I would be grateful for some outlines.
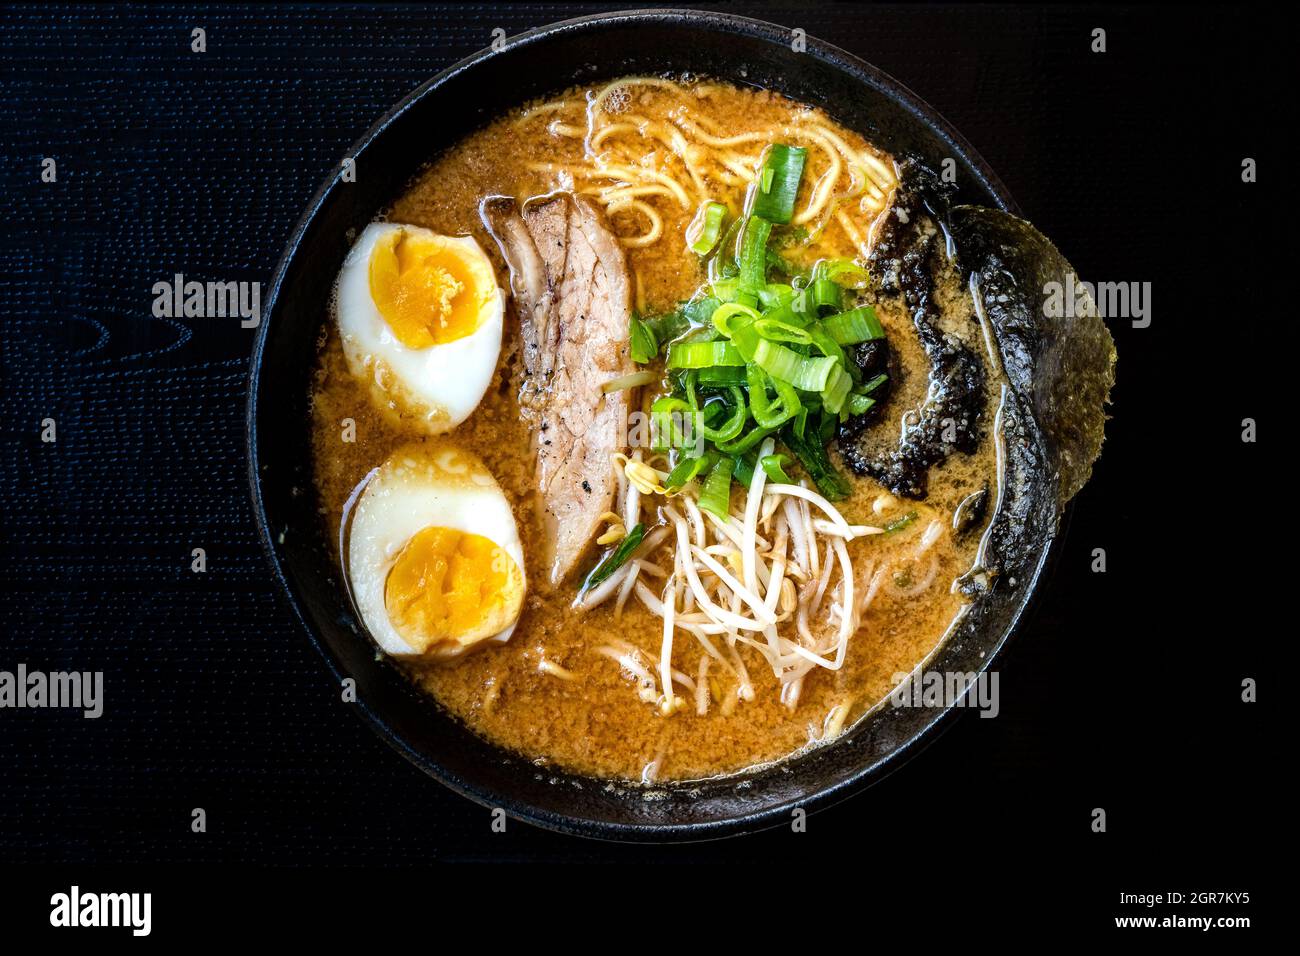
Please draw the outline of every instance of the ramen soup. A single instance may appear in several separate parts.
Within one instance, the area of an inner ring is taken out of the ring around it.
[[[768,91],[686,78],[630,78],[522,106],[437,156],[386,214],[359,235],[341,271],[314,384],[314,475],[324,523],[358,614],[377,647],[444,708],[485,738],[543,765],[600,777],[659,783],[732,773],[823,745],[846,733],[935,651],[964,610],[998,485],[994,425],[1001,388],[997,363],[940,228],[909,188],[903,165],[822,112]]]

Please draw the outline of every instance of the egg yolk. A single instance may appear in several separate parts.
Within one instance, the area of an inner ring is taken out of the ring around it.
[[[484,536],[442,527],[427,527],[413,536],[399,555],[384,585],[386,609],[395,630],[414,648],[423,653],[435,645],[453,641],[463,645],[501,633],[517,616],[523,597],[522,574],[514,559],[503,549]]]
[[[466,262],[464,250],[442,237],[411,233],[396,229],[380,237],[374,247],[370,257],[369,280],[372,300],[398,340],[409,348],[418,349],[454,341],[472,334],[481,322],[481,277],[476,275],[472,264]]]

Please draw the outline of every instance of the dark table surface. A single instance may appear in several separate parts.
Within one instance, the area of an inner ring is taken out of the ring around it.
[[[1266,323],[1280,316],[1266,278],[1285,252],[1264,228],[1282,199],[1280,144],[1270,118],[1292,88],[1280,85],[1283,30],[1266,15],[1183,10],[757,4],[727,8],[809,31],[882,67],[936,106],[990,160],[1024,210],[1089,279],[1153,283],[1152,326],[1112,323],[1121,361],[1106,449],[1092,482],[1077,500],[1067,543],[1034,620],[1001,665],[1001,716],[985,721],[968,712],[917,758],[870,791],[816,816],[797,838],[784,830],[692,847],[621,847],[563,837],[518,824],[495,836],[487,812],[425,778],[354,718],[274,587],[254,530],[244,473],[244,400],[252,332],[231,321],[154,319],[152,284],[175,275],[266,282],[305,203],[353,141],[389,106],[444,66],[487,45],[496,26],[508,33],[603,7],[505,4],[416,7],[15,7],[0,13],[0,212],[6,225],[0,251],[0,522],[3,526],[0,669],[104,670],[107,702],[100,720],[55,710],[0,710],[0,861],[421,863],[437,859],[765,859],[867,849],[875,860],[970,852],[1018,866],[1129,867],[1179,860],[1189,876],[1243,876],[1266,827],[1261,711],[1240,701],[1241,680],[1260,674],[1279,635],[1271,620],[1267,516],[1287,506],[1266,502],[1264,449],[1239,440],[1242,418],[1267,420]],[[1241,183],[1241,159],[1258,158],[1261,183]],[[1089,831],[1094,807],[1108,810],[1108,834]],[[191,808],[207,809],[207,833],[191,833]],[[1107,53],[1089,51],[1093,27],[1107,29]],[[41,183],[42,158],[56,158],[57,183]],[[207,53],[191,53],[191,28],[206,30]],[[207,573],[190,572],[193,548],[206,549]],[[1107,573],[1090,572],[1094,548],[1107,550]],[[45,418],[56,420],[57,443],[39,440]]]

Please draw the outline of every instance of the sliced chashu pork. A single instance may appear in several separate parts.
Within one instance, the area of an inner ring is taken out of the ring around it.
[[[547,534],[544,550],[547,577],[553,586],[562,582],[581,564],[598,532],[601,514],[611,510],[616,484],[611,467],[611,454],[622,450],[629,411],[627,391],[602,393],[602,384],[634,371],[628,350],[631,286],[624,253],[596,207],[584,199],[562,191],[520,206],[512,199],[496,196],[483,201],[482,214],[510,269],[513,297],[521,325],[525,379],[519,394],[523,413],[533,425],[537,459],[536,468]]]

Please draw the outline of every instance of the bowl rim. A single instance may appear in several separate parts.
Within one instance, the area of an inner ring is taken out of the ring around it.
[[[614,842],[703,842],[781,826],[795,807],[811,812],[838,804],[884,778],[938,738],[955,721],[957,706],[942,707],[905,742],[889,754],[858,767],[846,777],[805,797],[717,820],[659,824],[620,823],[552,812],[506,795],[475,787],[417,751],[360,695],[352,707],[377,736],[423,772],[452,791],[488,809],[502,808],[515,819],[558,833]],[[280,588],[294,615],[337,681],[350,676],[340,659],[319,635],[304,609],[305,599],[284,564],[271,527],[261,487],[257,420],[263,358],[284,280],[309,228],[342,180],[336,169],[318,187],[286,240],[265,297],[262,316],[250,356],[245,417],[247,472],[257,533]],[[1019,215],[1019,207],[990,165],[944,116],[899,80],[855,55],[809,34],[804,52],[881,91],[944,141],[945,145],[975,170],[1001,209]],[[719,29],[775,42],[788,42],[791,29],[772,22],[729,13],[682,8],[646,8],[596,13],[540,25],[506,39],[505,49],[542,42],[555,36],[638,22]],[[1037,562],[1027,570],[1024,594],[996,643],[985,656],[978,672],[983,673],[999,658],[1040,601],[1042,581],[1056,561],[1071,508],[1067,506],[1054,533],[1044,542]],[[344,155],[356,157],[420,100],[459,75],[493,58],[497,53],[489,46],[455,62],[420,84],[380,116]]]

